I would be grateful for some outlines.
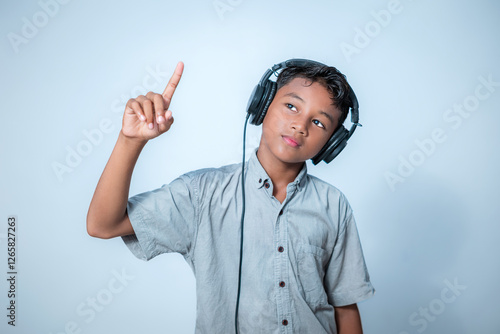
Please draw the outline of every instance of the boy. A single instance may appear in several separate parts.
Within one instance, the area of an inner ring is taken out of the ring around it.
[[[237,326],[240,333],[329,333],[352,334],[363,333],[356,303],[373,295],[374,290],[370,282],[351,208],[346,198],[338,189],[308,174],[305,161],[314,157],[345,119],[351,103],[348,84],[343,75],[334,68],[310,63],[283,69],[277,78],[277,90],[264,118],[260,144],[245,165],[245,190],[246,202],[241,280]],[[146,261],[164,252],[177,252],[183,255],[195,274],[197,294],[196,333],[234,333],[235,327],[232,316],[235,312],[238,290],[240,235],[240,219],[242,212],[241,179],[241,164],[198,170],[180,176],[168,185],[127,199],[132,171],[140,153],[146,142],[167,131],[173,123],[172,113],[168,108],[185,66],[180,62],[162,95],[150,92],[127,102],[122,128],[115,147],[98,184],[88,212],[87,227],[89,235],[105,239],[120,236],[135,256]]]

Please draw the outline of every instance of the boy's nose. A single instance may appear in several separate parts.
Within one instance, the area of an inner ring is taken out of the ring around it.
[[[297,132],[301,133],[305,136],[307,136],[308,132],[307,127],[307,121],[304,119],[298,118],[294,120],[293,120],[291,124],[291,128]]]

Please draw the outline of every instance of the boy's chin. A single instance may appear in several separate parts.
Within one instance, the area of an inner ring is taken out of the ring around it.
[[[305,162],[306,160],[311,159],[302,154],[292,153],[284,151],[280,151],[282,152],[276,152],[276,157],[280,160],[285,163],[292,164],[301,164]]]
[[[270,155],[270,160],[277,160],[283,163],[288,164],[301,164],[313,157],[306,154],[299,149],[289,149],[286,147],[281,147],[277,145],[273,147],[262,147],[262,141],[257,149],[257,154],[262,157],[262,155]]]

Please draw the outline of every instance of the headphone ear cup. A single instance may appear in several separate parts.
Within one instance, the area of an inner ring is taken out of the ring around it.
[[[347,140],[349,137],[349,131],[342,125],[330,138],[320,151],[319,151],[317,155],[312,158],[313,165],[319,164],[318,163],[323,160],[327,163],[331,162],[343,149],[347,144]]]
[[[247,113],[249,114],[250,118],[249,120],[251,124],[255,124],[255,120],[259,118],[259,106],[264,92],[264,88],[262,85],[258,84],[254,88],[248,102],[247,107]]]
[[[276,82],[271,81],[267,80],[262,97],[261,104],[258,112],[258,116],[253,124],[258,125],[262,124],[268,109],[276,93],[276,89],[277,85]]]
[[[328,151],[327,153],[323,159],[326,163],[329,163],[343,150],[347,144],[347,140],[342,140],[344,141],[339,142],[338,146],[334,147],[336,148],[332,150],[334,151]]]

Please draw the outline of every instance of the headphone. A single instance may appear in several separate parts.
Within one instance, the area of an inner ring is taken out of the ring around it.
[[[260,81],[255,87],[249,99],[247,106],[247,113],[250,118],[250,123],[256,125],[261,125],[271,103],[275,96],[277,89],[277,83],[269,79],[273,73],[281,69],[292,66],[317,65],[326,67],[327,65],[314,61],[305,59],[291,59],[275,65],[270,69],[265,72]],[[351,108],[350,106],[352,127],[349,131],[342,125],[335,131],[320,151],[311,159],[314,165],[323,160],[327,163],[330,163],[344,148],[347,144],[348,139],[352,136],[357,126],[362,126],[357,122],[359,121],[358,102],[355,93],[349,85],[349,96],[352,102]]]

